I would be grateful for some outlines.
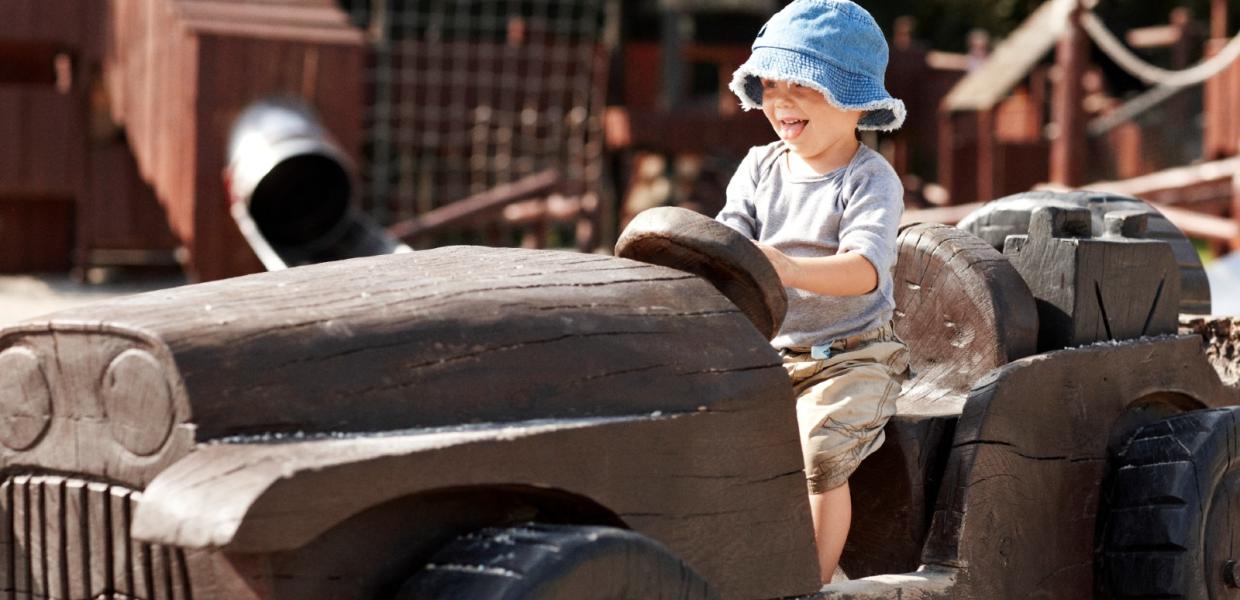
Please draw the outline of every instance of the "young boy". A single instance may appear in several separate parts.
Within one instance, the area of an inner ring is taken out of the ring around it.
[[[726,206],[716,218],[754,240],[770,260],[788,291],[789,303],[784,325],[771,343],[780,350],[798,396],[797,410],[822,580],[828,583],[835,572],[852,518],[848,479],[861,460],[876,450],[884,440],[883,427],[895,410],[895,402],[908,366],[908,349],[893,333],[890,321],[894,309],[892,271],[896,256],[896,237],[903,206],[903,190],[896,173],[880,155],[857,142],[857,129],[893,131],[904,122],[904,104],[887,93],[883,85],[888,52],[884,36],[870,14],[849,0],[795,0],[766,23],[753,44],[751,57],[736,72],[730,86],[746,109],[762,108],[780,140],[750,150],[728,187]]]

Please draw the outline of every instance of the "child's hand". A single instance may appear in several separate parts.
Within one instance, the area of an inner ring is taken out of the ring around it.
[[[763,252],[774,268],[781,282],[786,286],[791,286],[790,281],[793,270],[795,266],[793,262],[787,255],[776,249],[768,245],[757,242],[753,243]]]

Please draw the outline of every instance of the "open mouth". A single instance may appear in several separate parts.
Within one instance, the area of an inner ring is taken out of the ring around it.
[[[777,128],[780,138],[786,141],[789,141],[799,137],[809,122],[803,119],[797,119],[785,118],[777,121]]]

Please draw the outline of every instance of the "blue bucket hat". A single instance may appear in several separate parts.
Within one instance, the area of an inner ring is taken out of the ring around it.
[[[888,60],[888,48],[884,35],[873,17],[864,9],[849,0],[795,0],[777,13],[763,26],[753,44],[751,56],[734,74],[729,87],[740,98],[742,107],[749,110],[762,107],[763,88],[760,79],[766,79],[796,83],[818,90],[836,109],[864,111],[858,129],[889,131],[897,129],[903,124],[906,114],[905,103],[889,95],[884,86],[884,76]]]

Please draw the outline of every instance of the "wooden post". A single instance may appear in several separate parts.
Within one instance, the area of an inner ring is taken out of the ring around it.
[[[1085,183],[1085,117],[1081,102],[1083,90],[1082,77],[1087,57],[1087,39],[1080,22],[1082,10],[1078,3],[1069,17],[1069,27],[1057,45],[1056,60],[1060,76],[1054,90],[1053,103],[1053,113],[1056,126],[1056,134],[1051,146],[1050,177],[1052,183],[1072,187]]]
[[[1240,226],[1240,174],[1236,174],[1233,178],[1232,182],[1232,197],[1230,209],[1231,213],[1231,218]],[[1240,235],[1230,240],[1230,251],[1240,251]]]
[[[1212,0],[1211,7],[1211,16],[1210,37],[1214,39],[1222,39],[1228,37],[1228,0]]]
[[[1232,154],[1237,146],[1232,134],[1235,130],[1232,117],[1234,111],[1231,91],[1236,80],[1237,68],[1233,65],[1204,83],[1204,116],[1205,120],[1203,157],[1207,160],[1216,159]],[[1218,53],[1227,44],[1228,22],[1228,11],[1227,0],[1212,0],[1211,9],[1210,38],[1206,43],[1204,56],[1209,57]]]
[[[997,180],[1004,169],[1002,156],[996,156],[999,149],[996,142],[995,121],[995,110],[994,107],[977,111],[977,155],[976,159],[977,187],[977,201],[986,202],[996,198],[996,191],[1003,188]]]
[[[683,25],[688,17],[678,10],[672,9],[666,9],[661,16],[662,64],[662,77],[663,87],[661,99],[663,109],[671,110],[679,106],[683,98],[683,88],[684,66],[682,53],[684,42],[682,32]]]
[[[940,185],[949,190],[954,190],[955,167],[954,163],[953,140],[954,134],[953,114],[950,110],[939,109],[937,177]],[[956,195],[953,193],[949,203],[957,204]]]

